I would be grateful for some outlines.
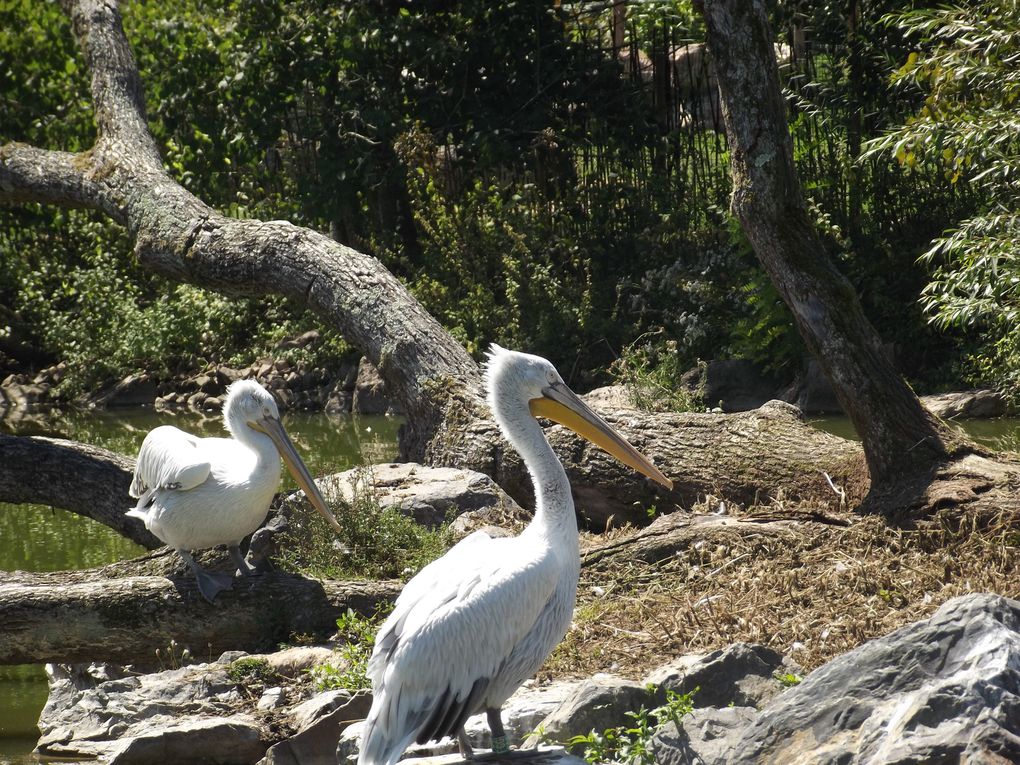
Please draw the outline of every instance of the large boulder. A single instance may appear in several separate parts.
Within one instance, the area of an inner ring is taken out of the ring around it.
[[[468,513],[474,522],[461,524],[466,532],[478,525],[497,524],[503,520],[523,518],[524,512],[489,476],[469,470],[444,467],[430,467],[415,463],[386,463],[357,468],[321,478],[316,482],[328,502],[341,501],[352,505],[359,496],[368,495],[383,508],[394,508],[431,528]]]
[[[730,705],[759,708],[781,692],[782,686],[776,678],[776,673],[787,669],[783,656],[767,646],[737,643],[706,654],[691,654],[680,657],[652,671],[645,679],[645,683],[682,693],[693,693],[692,701],[695,707],[726,707]]]
[[[245,765],[258,761],[268,746],[263,740],[266,731],[247,708],[238,685],[227,676],[228,664],[200,664],[141,676],[107,665],[47,666],[51,693],[38,723],[42,734],[36,751],[46,757],[97,758],[112,765],[160,762],[191,763],[210,762]]]
[[[777,396],[781,383],[752,361],[741,359],[727,360],[714,360],[693,369],[684,374],[681,381],[684,386],[701,397],[706,407],[712,409],[719,407],[724,413],[753,410]]]
[[[366,358],[362,358],[358,368],[353,396],[352,407],[353,413],[368,415],[395,414],[402,414],[399,403],[388,394],[384,381],[375,366]]]
[[[730,751],[739,746],[745,730],[758,714],[752,707],[731,706],[720,708],[711,707],[696,709],[683,718],[679,726],[671,721],[655,732],[652,743],[656,765],[727,765]]]
[[[907,626],[834,659],[768,705],[746,730],[726,761],[735,765],[778,763],[789,765],[835,765],[839,763],[1020,763],[1020,603],[998,595],[967,595],[946,602],[931,618]]]
[[[1001,417],[1009,414],[1009,407],[1004,397],[998,391],[985,389],[971,390],[931,395],[921,397],[921,401],[931,412],[944,419],[959,418],[968,418],[972,419]]]

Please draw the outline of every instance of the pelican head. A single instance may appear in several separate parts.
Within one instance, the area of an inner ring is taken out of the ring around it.
[[[485,383],[490,407],[504,432],[508,432],[507,423],[518,412],[528,411],[534,417],[542,417],[561,424],[600,447],[620,461],[668,488],[672,489],[672,482],[596,413],[571,391],[553,365],[542,357],[508,350],[494,344],[490,347],[485,373]]]
[[[342,529],[328,508],[312,477],[282,425],[277,404],[272,395],[255,380],[241,380],[231,384],[227,390],[227,396],[223,409],[225,427],[238,441],[251,442],[247,432],[253,431],[269,436],[291,474],[310,502],[336,532],[342,533]]]

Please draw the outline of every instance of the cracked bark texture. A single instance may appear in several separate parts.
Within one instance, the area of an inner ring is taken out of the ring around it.
[[[929,476],[936,465],[975,448],[925,409],[881,349],[880,338],[866,318],[852,286],[837,270],[814,230],[795,169],[785,107],[764,0],[704,0],[708,47],[718,73],[722,109],[730,151],[733,188],[731,207],[770,278],[790,308],[807,347],[817,359],[862,439],[875,497],[895,491],[906,476]]]

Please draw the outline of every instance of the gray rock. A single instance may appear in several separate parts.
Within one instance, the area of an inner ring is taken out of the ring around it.
[[[384,382],[378,371],[367,359],[363,358],[359,365],[353,396],[352,411],[357,414],[373,415],[382,414],[402,414],[399,403],[390,397],[386,390]]]
[[[96,757],[108,762],[124,763],[165,761],[176,762],[196,762],[196,741],[209,742],[211,753],[206,761],[252,763],[264,754],[261,727],[251,715],[237,712],[243,701],[234,682],[227,677],[226,665],[216,663],[190,666],[146,675],[131,675],[120,669],[102,665],[47,666],[51,693],[39,719],[40,737],[36,752],[51,757]]]
[[[146,373],[142,372],[130,375],[104,390],[89,399],[89,403],[97,407],[113,408],[151,405],[157,397],[157,382]]]
[[[336,707],[316,718],[301,728],[298,733],[272,746],[258,765],[335,765],[337,761],[337,749],[341,734],[353,721],[363,719],[368,713],[371,703],[371,696],[367,693],[352,695],[348,693],[345,697],[335,696],[335,700],[343,700]]]
[[[768,647],[743,643],[736,643],[706,654],[695,654],[683,656],[651,672],[643,682],[682,693],[688,693],[697,688],[692,700],[695,707],[725,707],[731,704],[738,706],[759,707],[781,692],[782,686],[774,677],[776,671],[784,667],[784,660],[781,654]]]
[[[173,763],[177,765],[249,765],[257,761],[266,750],[259,727],[247,717],[235,716],[216,719],[185,720],[180,723],[141,732],[136,736],[118,742],[101,760],[109,765],[151,765],[155,763]]]
[[[509,496],[489,477],[469,470],[429,467],[414,463],[386,463],[350,470],[317,480],[324,497],[331,502],[341,501],[350,503],[358,496],[368,492],[384,508],[394,507],[425,526],[436,527],[448,520],[466,512],[490,511],[493,519],[504,513],[518,514],[523,512]]]
[[[844,412],[836,397],[834,390],[815,359],[811,358],[807,360],[804,372],[797,379],[785,392],[777,397],[794,404],[804,413],[813,415],[822,414],[839,414]]]
[[[758,714],[752,707],[733,707],[697,709],[683,718],[680,728],[673,722],[668,722],[654,735],[652,745],[657,765],[727,765],[728,751],[739,745],[745,730]]]
[[[317,694],[311,698],[295,706],[290,712],[290,716],[296,728],[300,731],[306,729],[314,723],[341,707],[346,706],[354,695],[351,691],[343,690],[329,690]]]
[[[287,648],[270,654],[259,655],[255,658],[264,658],[272,671],[281,676],[289,678],[294,678],[317,665],[332,660],[334,656],[332,649],[324,646],[299,646]]]
[[[914,623],[838,657],[809,675],[803,682],[773,700],[745,731],[740,745],[731,752],[728,762],[735,764],[784,763],[791,765],[823,765],[841,763],[1020,763],[1020,602],[986,593],[956,598],[945,603],[929,620]]]
[[[957,418],[991,418],[1004,416],[1009,413],[1008,405],[1005,399],[997,390],[982,389],[931,395],[921,397],[921,401],[931,412],[944,419]]]
[[[650,708],[656,704],[656,695],[644,684],[608,675],[596,675],[589,680],[581,682],[570,696],[536,727],[547,740],[565,742],[574,736],[587,734],[594,730],[598,732],[630,722],[625,712],[637,710],[641,707]],[[540,737],[532,736],[525,742],[525,746],[535,746]]]
[[[720,407],[724,412],[745,411],[758,408],[766,402],[776,397],[781,383],[766,373],[752,361],[740,359],[711,361],[685,373],[681,379],[682,384],[691,391],[700,394],[706,406],[710,408]]]

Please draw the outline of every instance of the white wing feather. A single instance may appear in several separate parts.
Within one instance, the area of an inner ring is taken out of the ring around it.
[[[130,490],[130,496],[147,500],[153,490],[167,489],[191,490],[207,480],[211,469],[210,463],[200,446],[200,439],[172,426],[161,426],[154,429],[146,436],[140,449]],[[143,506],[144,502],[139,502],[139,507]]]
[[[493,539],[477,531],[425,568],[406,585],[378,636],[368,668],[376,696],[364,730],[360,763],[393,763],[417,734],[418,729],[437,711],[437,704],[463,702],[476,690],[483,693],[485,683],[494,678],[531,630],[556,589],[560,573],[551,556],[536,555],[521,538]]]

